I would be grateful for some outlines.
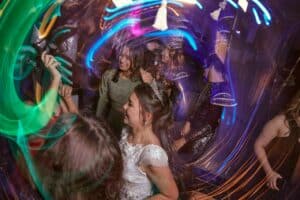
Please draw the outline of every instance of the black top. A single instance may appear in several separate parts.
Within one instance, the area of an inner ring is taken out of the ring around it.
[[[290,181],[291,179],[296,166],[299,159],[300,151],[300,145],[298,139],[299,141],[300,135],[300,129],[297,124],[295,120],[291,117],[287,116],[287,119],[289,124],[290,132],[289,136],[285,137],[278,137],[272,140],[272,141],[268,147],[269,151],[268,152],[268,157],[273,168],[276,171],[285,179]]]
[[[18,167],[10,149],[10,146],[14,146],[14,148],[17,148],[14,143],[9,144],[8,140],[0,135],[0,199],[3,200],[17,199],[36,200],[40,200],[42,199],[40,195],[29,183],[23,176],[19,171]]]

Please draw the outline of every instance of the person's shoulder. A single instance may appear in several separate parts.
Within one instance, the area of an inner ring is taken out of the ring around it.
[[[116,72],[116,69],[108,69],[106,70],[105,70],[101,76],[102,81],[106,82],[110,82],[110,79],[111,81]]]
[[[148,144],[144,146],[144,150],[143,151],[147,153],[158,153],[156,152],[161,153],[165,153],[165,150],[158,144]]]
[[[279,125],[279,126],[284,124],[285,120],[286,120],[286,116],[285,115],[281,113],[281,114],[276,115],[276,116],[269,121],[269,123],[273,124],[274,125]]]
[[[104,77],[111,77],[116,73],[117,69],[111,68],[113,69],[107,69],[103,74]]]
[[[156,166],[159,167],[164,166],[168,166],[168,157],[166,152],[161,146],[153,144],[149,144],[144,147],[142,152],[141,154],[141,158],[140,160],[141,164],[146,165]]]
[[[272,130],[270,131],[280,137],[284,135],[285,135],[288,130],[288,127],[286,123],[286,116],[283,114],[278,114],[269,121],[268,122],[265,126],[264,129],[267,130]]]
[[[147,156],[151,158],[160,157],[164,157],[166,156],[167,158],[167,154],[165,150],[158,144],[147,144],[149,145],[145,145],[143,149],[143,155]]]

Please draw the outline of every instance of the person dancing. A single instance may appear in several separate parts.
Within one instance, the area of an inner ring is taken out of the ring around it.
[[[178,190],[172,174],[168,164],[168,155],[163,147],[169,152],[170,145],[168,144],[167,129],[172,123],[172,115],[170,109],[170,103],[166,94],[162,94],[159,98],[150,85],[143,83],[145,84],[138,85],[130,96],[128,101],[124,106],[125,117],[124,122],[128,127],[124,128],[122,132],[122,137],[119,143],[123,157],[124,163],[124,170],[123,174],[124,184],[121,193],[121,199],[167,199],[178,199]],[[158,191],[157,193],[154,192],[153,187],[154,185]]]

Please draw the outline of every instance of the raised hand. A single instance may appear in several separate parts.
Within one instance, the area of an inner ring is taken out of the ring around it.
[[[72,98],[72,87],[67,85],[61,85],[60,89],[59,90],[59,94],[63,99],[67,99]]]
[[[78,109],[72,98],[72,87],[67,85],[61,85],[59,89],[59,94],[62,98],[63,101],[60,103],[63,103],[64,102],[66,107],[67,107],[65,110],[63,107],[63,112],[65,113],[69,112],[74,113],[78,113]]]
[[[57,68],[61,65],[60,64],[54,57],[54,56],[48,54],[44,51],[41,56],[41,59],[47,69],[48,69],[52,76],[52,79],[55,80],[60,81],[61,79],[61,75]]]

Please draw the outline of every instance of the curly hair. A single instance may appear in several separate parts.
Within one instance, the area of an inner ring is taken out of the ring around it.
[[[76,120],[70,127],[68,131],[53,145],[49,148],[38,153],[35,160],[44,189],[51,195],[53,199],[71,200],[112,199],[118,199],[122,183],[122,178],[123,164],[120,150],[117,142],[107,125],[103,121],[77,116]]]
[[[292,99],[290,103],[289,103],[284,112],[285,116],[287,116],[287,119],[288,121],[297,119],[300,115],[300,90],[298,90],[296,94]]]

